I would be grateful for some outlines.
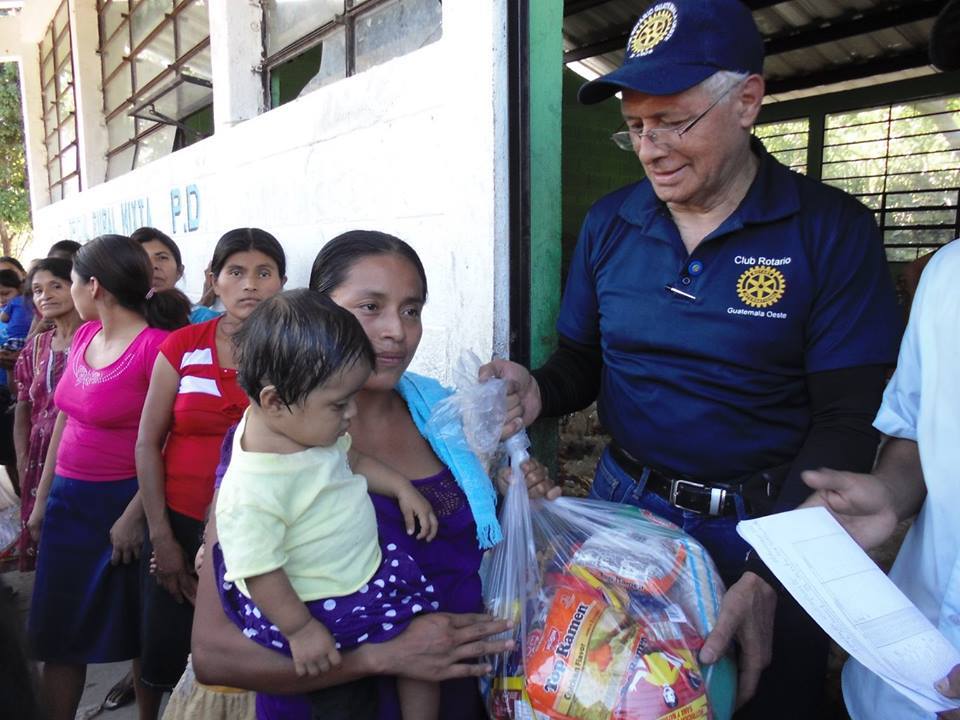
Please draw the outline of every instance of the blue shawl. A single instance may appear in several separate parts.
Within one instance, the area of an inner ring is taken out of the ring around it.
[[[428,431],[427,425],[433,406],[452,393],[436,380],[410,372],[405,372],[397,385],[397,390],[406,403],[416,426],[438,457],[450,470],[466,497],[477,527],[477,535],[480,548],[487,549],[499,543],[502,538],[502,533],[496,514],[496,491],[482,464],[472,452],[451,446],[447,442]]]

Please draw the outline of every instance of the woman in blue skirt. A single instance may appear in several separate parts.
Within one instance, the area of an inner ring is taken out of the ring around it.
[[[139,579],[138,551],[143,541],[144,513],[138,496],[134,449],[140,416],[159,345],[169,331],[187,324],[190,302],[178,290],[156,292],[151,288],[152,270],[147,256],[139,244],[124,236],[103,235],[84,246],[74,260],[71,294],[84,325],[76,331],[67,365],[54,397],[59,411],[29,527],[39,541],[37,569],[27,632],[36,658],[44,662],[41,685],[50,720],[73,720],[81,697],[88,663],[114,662],[138,657]]]

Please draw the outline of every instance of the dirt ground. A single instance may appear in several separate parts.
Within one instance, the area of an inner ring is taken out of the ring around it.
[[[586,410],[563,418],[560,423],[560,438],[558,453],[557,479],[567,495],[584,496],[588,493],[596,464],[602,451],[609,439],[600,424],[595,405]],[[843,705],[840,683],[840,672],[847,656],[840,647],[832,645],[826,684],[826,705],[823,720],[850,720]],[[875,554],[876,562],[886,569],[891,565],[904,535],[909,525],[905,523],[893,540]]]

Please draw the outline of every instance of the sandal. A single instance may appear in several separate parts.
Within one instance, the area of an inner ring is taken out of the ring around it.
[[[131,704],[135,699],[135,693],[132,672],[128,671],[126,675],[109,690],[102,705],[103,709],[112,710]]]

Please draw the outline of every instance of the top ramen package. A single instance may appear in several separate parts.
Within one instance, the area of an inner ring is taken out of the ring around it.
[[[552,502],[528,500],[523,482],[512,485],[500,515],[505,539],[490,553],[483,570],[485,602],[491,613],[514,621],[515,650],[492,659],[494,673],[482,682],[489,714],[496,720],[728,720],[733,712],[736,670],[728,657],[709,667],[699,665],[698,653],[717,616],[724,587],[704,548],[673,525],[636,508],[598,501],[564,498]]]

